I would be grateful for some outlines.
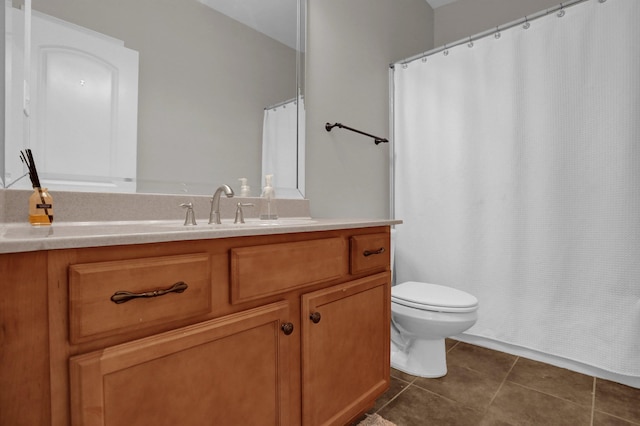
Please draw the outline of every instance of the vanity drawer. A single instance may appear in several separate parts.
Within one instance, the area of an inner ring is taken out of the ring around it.
[[[211,311],[211,278],[209,254],[197,253],[185,255],[168,256],[105,262],[78,264],[69,266],[69,289],[70,339],[72,343],[79,343],[96,338],[100,338],[207,313]]]
[[[342,238],[335,237],[315,240],[238,248],[231,249],[231,303],[235,304],[281,293],[297,288],[342,277],[348,274],[348,249],[346,241]]]
[[[378,233],[374,234],[369,234],[354,236],[350,237],[350,274],[359,274],[365,272],[370,272],[387,269],[390,265],[390,234],[386,233]]]

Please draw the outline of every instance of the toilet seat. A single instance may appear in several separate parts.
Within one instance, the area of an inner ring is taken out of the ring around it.
[[[477,298],[470,294],[457,289],[440,285],[410,281],[392,287],[391,292],[391,301],[409,307],[424,310],[439,312],[471,312],[476,310],[478,306],[478,302]]]

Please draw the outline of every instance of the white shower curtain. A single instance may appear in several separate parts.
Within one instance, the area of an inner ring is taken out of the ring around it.
[[[286,102],[276,107],[265,108],[263,123],[262,161],[262,176],[269,174],[274,174],[274,183],[277,197],[290,198],[300,192],[304,192],[304,173],[298,173],[299,169],[304,163],[305,154],[304,150],[305,144],[304,137],[304,110],[303,97]]]
[[[627,382],[640,384],[640,146],[640,0],[589,0],[565,9],[562,18],[554,13],[530,22],[528,30],[520,25],[454,48],[404,65],[396,64],[394,72],[394,215],[405,223],[397,227],[396,274],[398,281],[415,280],[437,283],[461,289],[479,297],[479,320],[466,334],[546,354],[630,378]]]

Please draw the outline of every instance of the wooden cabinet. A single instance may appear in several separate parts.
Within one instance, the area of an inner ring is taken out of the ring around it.
[[[211,312],[211,294],[209,256],[206,252],[185,255],[152,257],[140,259],[74,264],[69,266],[69,286],[70,342],[76,343],[125,332],[130,330],[155,324],[160,324]]]
[[[308,286],[317,283],[338,279],[347,274],[347,264],[345,256],[347,245],[343,238],[334,237],[307,241],[242,247],[231,249],[231,300],[234,304]]]
[[[280,425],[289,424],[288,389],[288,376],[289,338],[280,330],[289,317],[287,302],[279,302],[262,307],[189,326],[71,358],[70,362],[72,425],[136,426],[163,425],[220,425],[263,424]]]
[[[345,425],[370,407],[389,385],[389,335],[390,313],[389,227],[378,227],[107,247],[71,249],[0,255],[0,273],[12,282],[8,295],[17,299],[14,305],[0,298],[0,381],[0,424],[53,425],[244,425]],[[136,296],[125,303],[115,303],[113,296],[123,291]],[[186,284],[177,291],[169,291],[177,282]]]
[[[389,273],[381,273],[372,276],[303,295],[302,308],[303,410],[303,425],[342,425],[361,412],[363,406],[370,404],[388,387],[390,370],[389,349],[390,330],[387,314],[391,296],[388,291]]]
[[[0,300],[0,425],[47,425],[51,418],[50,407],[49,344],[47,306],[47,271],[46,264],[47,256],[45,252],[33,252],[0,255],[0,286],[2,293]]]

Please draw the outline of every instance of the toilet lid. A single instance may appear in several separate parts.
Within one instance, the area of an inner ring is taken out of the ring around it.
[[[392,287],[391,293],[392,301],[407,306],[419,309],[443,312],[469,312],[477,309],[478,302],[477,298],[470,294],[457,289],[440,285],[410,281]]]

